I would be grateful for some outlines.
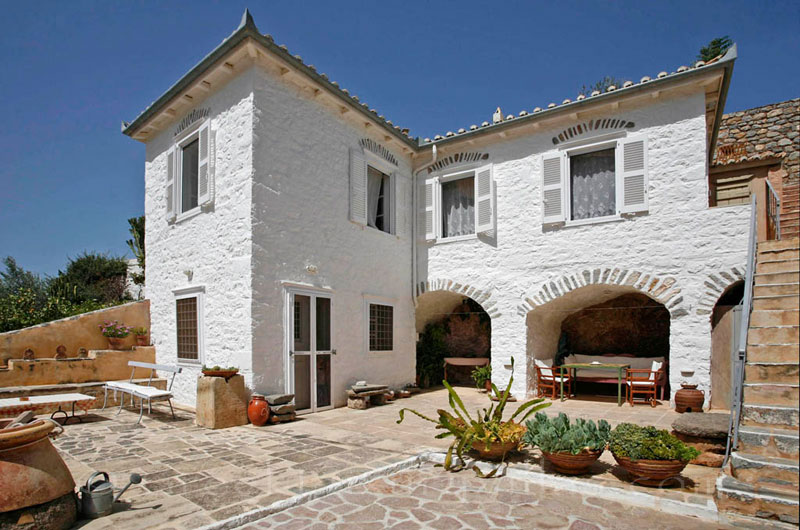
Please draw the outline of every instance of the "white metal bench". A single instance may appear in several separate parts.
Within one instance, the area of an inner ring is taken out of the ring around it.
[[[138,397],[140,401],[140,414],[137,424],[142,420],[145,399],[148,403],[148,413],[152,413],[152,400],[167,400],[174,420],[174,410],[171,401],[172,394],[171,389],[176,375],[183,370],[179,367],[134,361],[129,361],[128,366],[132,367],[131,375],[129,381],[109,381],[104,384],[104,400],[103,411],[106,407],[109,390],[113,391],[115,398],[118,392],[122,393],[120,400],[120,405],[117,415],[123,410],[125,394],[129,394],[131,398],[131,406],[134,406],[134,398]],[[167,390],[162,390],[151,385],[156,374],[156,370],[171,372],[172,374]],[[136,368],[150,369],[150,374],[147,386],[133,383]]]

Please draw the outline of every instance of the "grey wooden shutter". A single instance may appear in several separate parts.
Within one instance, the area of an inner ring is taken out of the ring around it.
[[[166,197],[166,202],[167,218],[170,222],[175,219],[176,185],[176,165],[177,159],[175,146],[171,146],[167,152],[167,168],[166,189],[165,193]]]
[[[566,220],[564,203],[565,197],[565,165],[566,153],[559,153],[555,155],[544,156],[542,163],[542,222],[546,224],[549,223],[564,222]]]
[[[493,232],[496,227],[496,207],[491,165],[487,165],[476,170],[474,183],[475,187],[476,215],[476,233],[482,233]]]
[[[350,220],[363,225],[367,225],[367,167],[365,158],[362,152],[358,149],[350,149],[350,165],[349,169],[350,185]]]
[[[407,200],[406,202],[407,184],[407,179],[396,171],[391,174],[390,178],[393,185],[391,194],[390,207],[392,219],[392,233],[400,237],[404,237],[406,232]]]
[[[438,191],[438,179],[433,178],[425,180],[424,189],[424,203],[425,207],[424,224],[425,240],[432,241],[436,239],[436,213],[438,209],[436,206]]]
[[[648,182],[647,159],[647,138],[642,135],[628,137],[619,141],[616,160],[617,168],[618,210],[624,214],[648,211]]]
[[[207,121],[201,125],[199,132],[199,157],[198,180],[198,204],[203,205],[208,204],[211,199],[211,179],[209,159],[210,145],[210,122]]]

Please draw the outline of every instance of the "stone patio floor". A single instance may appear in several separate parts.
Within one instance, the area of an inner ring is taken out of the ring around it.
[[[410,414],[400,426],[396,424],[400,407],[411,407],[432,416],[437,408],[447,407],[447,391],[439,389],[363,411],[341,408],[301,417],[295,422],[258,428],[250,425],[214,431],[196,427],[191,412],[178,411],[175,421],[161,405],[136,426],[137,412],[124,412],[116,417],[115,410],[95,411],[81,424],[71,422],[55,443],[80,486],[96,470],[108,471],[116,488],[125,485],[131,472],[141,473],[144,480],[127,491],[111,516],[82,523],[86,528],[196,528],[399,461],[427,450],[444,450],[448,440],[435,440],[433,426]],[[589,476],[580,478],[622,490],[632,489],[703,506],[709,502],[718,470],[699,466],[687,466],[682,486],[659,490],[631,485],[606,451]],[[546,411],[549,415],[564,411],[572,417],[606,418],[612,425],[625,421],[668,428],[677,414],[666,406],[652,408],[646,405],[617,407],[615,399],[555,401]],[[466,386],[458,389],[470,411],[489,406],[486,395]],[[511,465],[541,471],[540,452],[527,450],[511,459]],[[495,480],[469,481],[470,487],[514,490],[517,483],[506,477]],[[556,498],[567,499],[563,491],[546,493]],[[508,414],[520,404],[510,403]],[[589,514],[591,502],[582,500]],[[453,476],[467,477],[463,472]],[[510,486],[493,485],[507,482]]]

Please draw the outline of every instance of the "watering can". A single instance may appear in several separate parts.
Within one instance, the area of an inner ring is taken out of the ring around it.
[[[112,512],[113,505],[128,488],[132,484],[137,484],[141,482],[141,476],[135,473],[131,474],[129,482],[115,497],[113,493],[114,488],[106,472],[99,471],[92,474],[87,480],[86,484],[80,488],[81,498],[81,511],[84,516],[90,518],[97,518],[105,516]]]

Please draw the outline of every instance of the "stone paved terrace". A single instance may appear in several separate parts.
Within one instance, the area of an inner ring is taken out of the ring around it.
[[[342,408],[306,416],[295,422],[258,428],[250,425],[215,431],[195,427],[192,413],[177,410],[177,421],[160,405],[137,426],[138,413],[124,412],[116,417],[114,408],[90,415],[83,424],[71,422],[55,443],[80,485],[96,470],[108,471],[117,488],[125,484],[130,473],[140,473],[145,481],[130,488],[123,498],[128,504],[110,516],[86,523],[85,528],[194,528],[218,521],[403,460],[427,450],[444,450],[448,441],[433,439],[433,426],[410,414],[402,425],[395,424],[400,407],[411,407],[431,415],[448,404],[446,391],[439,389],[363,411]],[[668,490],[655,490],[629,484],[607,451],[586,480],[620,489],[645,490],[657,496],[702,505],[710,502],[718,470],[699,466],[687,466],[684,487]],[[664,405],[654,408],[645,405],[617,407],[614,401],[569,400],[555,403],[546,410],[549,415],[564,411],[572,417],[606,418],[612,425],[624,421],[668,427],[677,414]],[[472,410],[488,406],[487,396],[470,387],[459,388],[467,407]],[[539,451],[526,451],[513,458],[512,466],[541,471]],[[511,403],[509,413],[519,404]]]

